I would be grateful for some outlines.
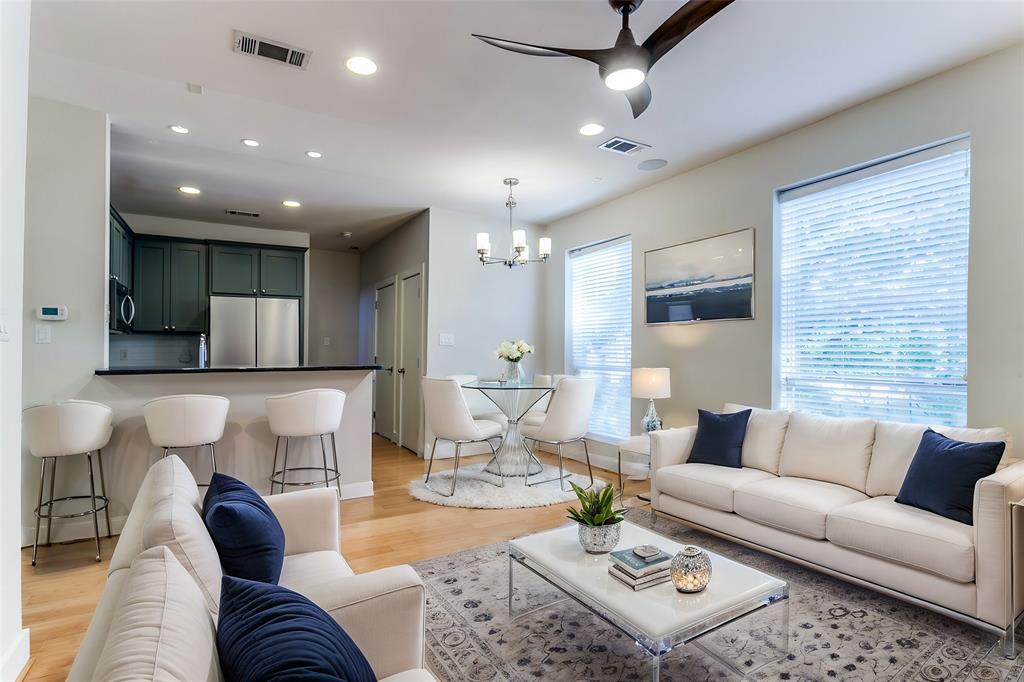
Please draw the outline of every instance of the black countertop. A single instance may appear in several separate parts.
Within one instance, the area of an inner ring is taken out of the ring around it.
[[[323,366],[267,367],[191,368],[187,367],[169,368],[124,368],[96,369],[95,374],[99,376],[144,375],[186,374],[229,373],[287,372],[347,371],[366,371],[382,369],[381,365],[325,365]]]

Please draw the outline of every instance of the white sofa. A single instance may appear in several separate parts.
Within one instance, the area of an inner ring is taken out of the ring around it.
[[[111,676],[112,665],[131,662],[130,651],[142,652],[153,641],[173,640],[206,620],[215,625],[222,572],[217,552],[200,516],[202,497],[190,472],[178,457],[171,455],[152,466],[145,477],[112,556],[106,585],[67,679],[77,682]],[[437,682],[424,667],[424,590],[422,582],[411,566],[396,566],[356,576],[339,552],[339,504],[334,490],[319,488],[264,497],[285,531],[285,559],[279,584],[311,599],[331,615],[360,647],[381,682]],[[125,629],[122,624],[140,616],[125,613],[141,600],[165,599],[166,586],[174,583],[174,574],[151,567],[163,557],[150,548],[165,546],[196,585],[205,613],[190,613],[188,595],[182,594],[179,604],[170,604],[156,626]],[[196,637],[187,647],[161,647],[164,657],[174,657],[179,650],[211,663],[207,680],[221,679],[211,638]],[[161,668],[172,672],[152,679],[179,679],[187,661],[164,661]],[[119,676],[123,679],[139,679],[130,669]]]
[[[894,502],[926,426],[859,419],[838,419],[802,413],[753,408],[742,448],[742,468],[686,463],[697,431],[694,426],[651,433],[652,511],[672,516],[691,526],[941,612],[1003,636],[1004,647],[1013,647],[1013,622],[1024,607],[1024,590],[1017,588],[1016,603],[1010,607],[1010,502],[1024,498],[1024,464],[1011,459],[1009,436],[1004,429],[931,427],[951,438],[963,441],[1004,441],[1008,444],[1000,470],[978,482],[974,491],[973,526]],[[738,412],[747,406],[726,404],[725,412]],[[1016,568],[1017,585],[1021,585],[1022,571]]]

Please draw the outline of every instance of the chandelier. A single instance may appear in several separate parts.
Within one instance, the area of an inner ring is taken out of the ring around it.
[[[519,184],[519,179],[510,177],[502,181],[509,189],[505,205],[509,212],[509,218],[510,246],[507,258],[503,258],[491,256],[490,234],[486,232],[476,233],[476,247],[480,262],[484,265],[493,264],[501,264],[511,268],[518,266],[524,266],[528,263],[546,263],[551,253],[551,239],[547,237],[541,237],[538,242],[538,258],[530,259],[530,249],[526,241],[526,231],[522,229],[513,229],[513,210],[517,204],[513,196],[513,187]]]

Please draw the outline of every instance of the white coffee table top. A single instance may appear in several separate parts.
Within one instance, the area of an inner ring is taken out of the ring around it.
[[[635,592],[608,574],[609,556],[587,554],[578,543],[578,527],[574,524],[510,541],[510,555],[628,632],[642,634],[659,648],[675,646],[774,601],[788,596],[787,583],[757,570],[710,552],[713,569],[711,582],[703,592],[692,594],[678,593],[671,582]],[[643,544],[652,544],[674,556],[684,545],[624,520],[621,539],[616,549],[630,548]]]

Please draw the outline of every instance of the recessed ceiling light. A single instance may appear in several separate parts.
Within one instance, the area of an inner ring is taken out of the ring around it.
[[[637,168],[642,171],[652,171],[660,169],[667,165],[667,160],[655,158],[646,160],[638,164]]]
[[[322,158],[323,154],[319,151],[309,150],[304,153],[310,158],[317,159]]]
[[[604,126],[596,123],[587,123],[579,128],[579,133],[585,136],[591,136],[601,134],[604,130]]]
[[[256,140],[248,138],[244,138],[240,141],[245,145],[251,147],[260,147],[260,142]]]
[[[181,186],[177,189],[182,193],[188,195],[197,195],[201,193],[200,189],[190,186]]]
[[[282,205],[289,208],[297,208],[301,206],[300,202],[293,200],[282,200]]]
[[[173,132],[180,134],[188,134],[190,130],[186,127],[181,125],[175,124],[173,125],[169,125],[168,128]]]
[[[374,61],[366,57],[360,56],[355,56],[348,59],[345,63],[346,67],[352,72],[358,75],[373,75],[377,70],[377,66]]]

